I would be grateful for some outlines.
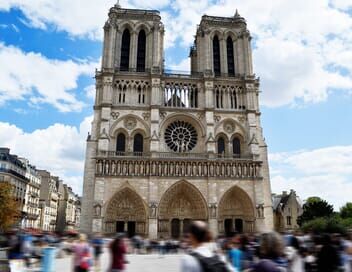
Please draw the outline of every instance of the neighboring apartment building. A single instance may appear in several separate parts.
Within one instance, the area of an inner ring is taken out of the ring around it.
[[[78,200],[78,196],[73,192],[72,188],[62,182],[60,179],[57,184],[57,187],[61,196],[59,201],[58,216],[56,230],[60,232],[63,232],[68,230],[72,230],[76,229],[76,214],[77,210],[76,207]]]
[[[299,227],[297,221],[298,217],[302,214],[303,210],[301,201],[294,190],[291,190],[289,194],[285,191],[280,195],[273,194],[272,197],[273,203],[274,221],[275,231],[281,232],[298,229]]]
[[[27,214],[26,209],[26,192],[29,181],[26,177],[26,167],[18,157],[17,155],[10,154],[10,148],[0,148],[0,182],[6,182],[10,183],[13,187],[13,194],[20,212],[20,215],[17,221],[17,227],[25,227],[26,223]]]
[[[49,171],[43,170],[38,170],[39,174],[41,177],[41,185],[40,196],[41,206],[40,204],[41,210],[41,215],[40,226],[42,230],[49,231],[55,231],[57,222],[58,206],[60,197],[60,193],[58,192],[57,185],[59,178],[51,175]]]
[[[25,201],[25,205],[23,209],[26,214],[24,225],[24,227],[37,229],[39,228],[40,218],[40,210],[39,206],[40,192],[41,180],[36,168],[36,167],[30,164],[28,159],[20,158],[21,162],[22,162],[26,169],[25,176],[28,180],[26,188]]]

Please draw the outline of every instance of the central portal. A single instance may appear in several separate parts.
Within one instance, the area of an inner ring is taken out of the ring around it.
[[[158,227],[158,236],[161,238],[171,237],[177,239],[188,230],[191,220],[207,220],[207,207],[201,194],[195,186],[185,181],[181,181],[176,183],[167,190],[163,196],[160,203]]]

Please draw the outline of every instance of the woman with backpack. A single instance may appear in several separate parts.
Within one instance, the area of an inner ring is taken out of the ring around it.
[[[74,272],[88,272],[90,268],[92,265],[92,256],[91,249],[88,243],[87,242],[87,236],[84,234],[80,234],[79,237],[79,241],[73,245],[72,251],[73,251],[74,260],[73,265],[74,263]]]

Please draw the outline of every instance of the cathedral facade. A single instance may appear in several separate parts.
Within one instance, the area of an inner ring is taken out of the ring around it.
[[[252,64],[251,39],[245,20],[237,13],[232,17],[203,16],[196,30],[194,45],[190,49],[190,74],[168,72],[164,67],[164,29],[159,12],[154,10],[125,9],[116,5],[109,10],[109,17],[104,27],[104,43],[101,69],[96,72],[96,94],[91,134],[87,138],[81,224],[82,231],[110,234],[125,232],[130,236],[137,235],[153,238],[179,238],[186,230],[192,220],[203,220],[207,222],[214,234],[228,234],[234,231],[244,232],[265,231],[273,228],[273,217],[267,151],[260,123],[260,113],[258,100],[259,90],[259,80],[253,72]]]

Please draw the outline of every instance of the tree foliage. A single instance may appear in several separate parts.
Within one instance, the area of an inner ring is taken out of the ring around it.
[[[344,205],[346,206],[341,207],[340,210],[340,216],[343,218],[352,218],[352,203],[350,202],[349,202]]]
[[[313,198],[308,198],[306,202],[303,206],[303,214],[298,218],[298,222],[301,227],[304,223],[305,223],[314,219],[322,217],[328,217],[332,215],[333,213],[333,206],[331,205],[326,201],[317,197],[311,197]]]
[[[12,194],[12,186],[9,184],[4,182],[0,182],[0,231],[4,231],[6,230],[13,225],[16,221],[16,217],[18,217],[19,213],[19,208],[18,210],[17,204]]]

